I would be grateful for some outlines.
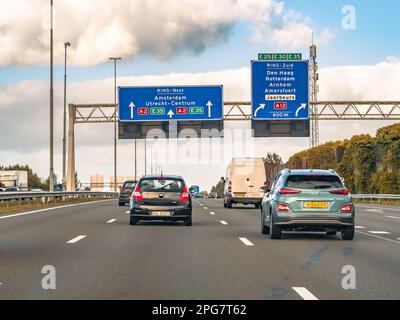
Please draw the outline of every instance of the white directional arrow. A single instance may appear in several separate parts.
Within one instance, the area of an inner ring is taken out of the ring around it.
[[[176,114],[171,110],[168,110],[170,111],[166,114],[171,118]]]
[[[258,113],[260,110],[264,110],[266,105],[267,104],[260,104],[258,108],[256,109],[254,114],[254,118],[256,118]]]
[[[307,106],[307,105],[305,102],[304,104],[300,104],[302,105],[296,110],[295,117],[297,118],[301,110],[305,110]]]
[[[135,106],[133,102],[131,102],[129,106],[131,110],[131,119],[135,118],[134,117],[134,108]]]
[[[213,105],[211,101],[208,101],[207,105],[208,109],[208,117],[211,118],[211,109]]]

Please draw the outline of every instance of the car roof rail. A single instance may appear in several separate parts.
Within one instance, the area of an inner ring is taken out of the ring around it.
[[[329,169],[327,170],[333,173],[337,174],[337,172],[333,169]]]

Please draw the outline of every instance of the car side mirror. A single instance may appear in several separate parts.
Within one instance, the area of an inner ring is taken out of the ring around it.
[[[262,187],[261,188],[260,186],[259,191],[263,193],[267,193],[271,191],[269,187],[265,186]]]

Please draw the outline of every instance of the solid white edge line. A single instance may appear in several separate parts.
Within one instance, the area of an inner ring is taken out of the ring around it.
[[[303,287],[292,287],[293,290],[304,300],[318,300],[318,298],[313,295],[309,290]]]
[[[239,237],[239,240],[245,244],[247,246],[254,246],[254,244],[246,238],[242,237]]]
[[[400,217],[394,216],[385,216],[386,218],[399,219],[400,219]]]
[[[114,219],[112,219],[106,222],[106,223],[110,224],[115,222],[118,220]]]
[[[373,234],[377,235],[375,234],[389,235],[392,233],[385,231],[368,231],[369,233]]]
[[[372,237],[383,240],[390,242],[397,243],[395,244],[400,244],[400,241],[398,241],[391,239],[386,238],[371,234],[365,232],[357,231],[356,231],[357,233],[362,234],[367,236]],[[398,239],[396,240],[400,240],[400,238]]]
[[[79,236],[78,236],[74,238],[67,242],[65,243],[69,244],[73,244],[76,243],[81,240],[87,237],[86,235],[81,235]]]
[[[90,202],[75,204],[68,205],[55,207],[43,209],[32,211],[20,213],[9,215],[4,216],[0,216],[0,220],[14,217],[23,216],[37,213],[41,213],[54,210],[73,207],[79,206],[92,204],[104,202],[109,201],[115,201],[115,199],[110,199],[108,200],[103,200]]]
[[[378,207],[367,206],[365,205],[355,204],[356,207],[364,208],[377,209],[382,210],[386,210],[400,212],[400,208],[396,209],[396,208]]]

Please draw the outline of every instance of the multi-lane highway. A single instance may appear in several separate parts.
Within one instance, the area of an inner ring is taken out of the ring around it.
[[[400,209],[357,205],[357,233],[354,241],[342,241],[339,235],[329,237],[319,234],[286,234],[282,240],[271,240],[260,233],[260,217],[259,210],[243,207],[226,210],[219,199],[196,199],[193,214],[193,227],[176,224],[147,223],[134,226],[129,225],[128,207],[118,207],[115,200],[67,207],[18,215],[0,216],[0,299],[275,299],[400,299]],[[342,289],[342,268],[347,265],[355,266],[356,274],[356,290],[346,290]],[[56,290],[46,290],[42,289],[42,268],[46,265],[54,266],[56,271]]]

